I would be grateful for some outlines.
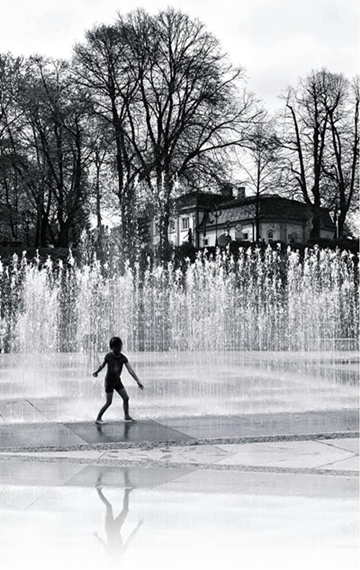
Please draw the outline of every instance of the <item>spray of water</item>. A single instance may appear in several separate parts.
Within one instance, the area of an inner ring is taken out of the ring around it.
[[[282,350],[298,351],[318,349],[332,350],[356,344],[358,325],[358,309],[354,257],[347,252],[324,250],[306,250],[304,257],[289,249],[286,254],[269,248],[265,251],[242,250],[237,260],[221,251],[213,259],[200,254],[194,264],[188,263],[185,270],[175,269],[172,263],[143,270],[126,264],[122,274],[104,270],[99,261],[77,266],[72,258],[66,267],[49,261],[40,268],[38,259],[32,262],[14,257],[12,267],[1,267],[0,351],[34,353],[81,352],[94,345],[97,350],[106,350],[108,339],[115,334],[121,335],[128,350],[137,351]]]
[[[115,270],[116,260],[110,259],[105,266],[95,259],[90,263],[77,264],[71,257],[66,264],[14,258],[10,266],[0,265],[0,418],[7,422],[88,419],[95,417],[103,397],[102,380],[93,378],[91,373],[99,363],[111,337],[117,334],[123,338],[125,351],[147,388],[140,394],[135,385],[124,378],[133,404],[142,417],[208,414],[239,414],[357,407],[357,395],[358,303],[354,257],[348,252],[312,249],[303,254],[289,250],[285,252],[269,249],[241,250],[236,259],[223,250],[212,257],[203,254],[180,270],[173,263],[143,268],[126,264],[120,272]],[[111,409],[109,416],[120,413]]]

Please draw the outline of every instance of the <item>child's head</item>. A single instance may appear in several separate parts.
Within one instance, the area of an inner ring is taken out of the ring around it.
[[[120,353],[122,349],[122,340],[118,337],[112,337],[110,340],[110,348],[113,352],[118,353]]]

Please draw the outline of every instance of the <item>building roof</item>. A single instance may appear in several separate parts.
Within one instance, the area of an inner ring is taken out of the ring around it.
[[[206,209],[210,208],[216,204],[229,200],[229,197],[221,194],[216,194],[208,192],[197,192],[195,191],[190,193],[182,195],[176,199],[176,207],[180,210],[199,208]]]
[[[258,213],[260,219],[264,219],[276,221],[298,221],[305,222],[309,220],[313,217],[313,211],[311,206],[306,203],[286,198],[276,195],[263,195],[258,198],[255,196],[250,196],[245,198],[228,200],[228,197],[217,195],[218,201],[212,201],[215,195],[206,194],[211,197],[209,201],[201,198],[200,193],[195,196],[191,197],[187,206],[181,207],[181,211],[191,208],[202,207],[208,210],[208,212],[205,216],[207,226],[223,225],[240,221],[254,219],[256,216],[256,206],[258,201],[259,212]],[[324,208],[319,208],[321,223],[321,227],[331,230],[335,228],[328,209]],[[213,207],[217,206],[218,215],[216,219],[216,213],[209,211]],[[204,218],[200,221],[200,227],[204,222]],[[190,195],[185,195],[184,198]]]

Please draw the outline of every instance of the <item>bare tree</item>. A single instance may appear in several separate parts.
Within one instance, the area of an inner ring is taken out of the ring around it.
[[[90,90],[92,98],[93,112],[102,120],[113,137],[115,150],[115,163],[117,175],[117,187],[116,192],[120,206],[122,225],[122,239],[124,247],[128,249],[133,233],[134,217],[133,206],[136,182],[138,174],[136,155],[130,140],[129,113],[133,112],[133,106],[137,88],[137,80],[129,72],[126,66],[126,58],[125,53],[127,46],[122,23],[119,22],[109,26],[104,25],[98,26],[87,32],[85,42],[75,46],[74,59],[74,71],[77,82]]]
[[[353,104],[349,103],[349,82],[340,74],[335,74],[323,69],[315,72],[300,80],[296,88],[289,88],[283,97],[285,104],[282,139],[284,164],[288,172],[291,191],[293,196],[298,196],[312,208],[313,216],[312,237],[320,237],[321,212],[320,207],[334,208],[335,202],[340,211],[339,223],[342,229],[348,211],[353,201],[356,184],[356,173],[358,166],[358,94],[358,89],[353,91]],[[344,177],[344,168],[348,174]]]
[[[240,168],[243,175],[241,181],[250,191],[255,198],[249,206],[251,213],[255,219],[255,233],[254,240],[259,242],[260,236],[260,224],[262,219],[261,210],[261,198],[266,194],[271,194],[279,190],[283,184],[283,169],[281,165],[279,156],[280,142],[277,135],[274,120],[270,120],[258,122],[249,132],[248,141],[242,157],[240,161]]]
[[[20,105],[26,118],[23,138],[29,153],[32,148],[35,167],[44,169],[46,176],[46,188],[41,187],[37,194],[33,196],[37,206],[41,207],[43,222],[43,233],[47,231],[57,246],[68,247],[70,239],[75,239],[86,219],[86,211],[85,204],[87,199],[85,186],[90,152],[87,146],[86,120],[88,109],[86,92],[80,90],[72,81],[67,61],[47,60],[41,57],[31,57],[28,63],[26,76],[24,80]],[[25,164],[24,163],[22,174],[25,178]],[[47,238],[43,234],[42,242]]]
[[[90,179],[92,182],[91,186],[93,191],[93,195],[95,206],[96,224],[101,234],[103,223],[102,208],[104,199],[108,195],[106,186],[109,185],[109,165],[112,159],[113,139],[109,132],[108,127],[101,118],[96,115],[92,115],[89,119],[88,123],[89,135],[89,140],[88,144],[91,151]]]
[[[328,94],[327,75],[325,71],[312,73],[304,79],[300,79],[297,89],[289,88],[284,97],[286,109],[284,120],[284,148],[288,150],[287,163],[295,188],[306,203],[312,207],[313,215],[313,226],[312,233],[313,237],[320,237],[320,208],[322,204],[321,187],[323,172],[322,166],[325,148],[329,117],[326,107],[326,101]]]
[[[24,63],[22,58],[13,57],[10,53],[0,55],[0,202],[2,209],[6,211],[6,216],[3,211],[2,238],[8,237],[13,240],[21,238],[21,216],[23,204],[26,200],[16,166],[18,162],[17,154],[14,150],[14,140],[18,139],[18,134],[21,128],[21,113],[18,108],[17,103],[20,81]]]
[[[134,229],[129,230],[133,222],[139,190],[147,188],[148,198],[159,215],[160,245],[166,247],[168,240],[168,227],[174,198],[181,188],[197,187],[223,180],[231,167],[231,150],[244,142],[249,126],[260,117],[254,97],[240,85],[244,75],[242,69],[233,67],[221,50],[219,43],[201,23],[178,11],[168,9],[153,16],[141,9],[121,17],[111,26],[99,26],[86,34],[86,43],[75,47],[74,65],[77,80],[92,90],[95,112],[102,116],[114,133],[116,148],[116,163],[118,179],[118,196],[121,209],[124,242],[133,239]]]
[[[351,83],[343,75],[332,75],[333,102],[328,103],[329,125],[329,137],[331,141],[327,150],[324,166],[325,177],[328,182],[329,192],[326,204],[335,212],[338,238],[343,235],[348,214],[357,207],[359,195],[359,132],[358,128],[359,118],[359,107],[360,95],[358,77]]]
[[[243,70],[233,67],[221,50],[218,40],[206,30],[203,24],[178,11],[167,9],[154,16],[138,11],[130,15],[123,23],[129,47],[127,63],[134,79],[138,84],[136,114],[128,113],[132,131],[132,143],[136,151],[141,170],[141,177],[147,181],[159,214],[160,246],[166,246],[168,242],[168,229],[173,198],[178,184],[188,184],[200,179],[204,174],[216,176],[217,170],[221,175],[230,149],[243,143],[246,130],[258,116],[254,97],[243,88],[239,91],[239,83],[243,78]],[[139,124],[143,126],[139,136]]]

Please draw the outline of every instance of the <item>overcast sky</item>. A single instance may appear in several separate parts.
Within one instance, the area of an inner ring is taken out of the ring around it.
[[[277,97],[282,90],[310,71],[325,66],[333,72],[344,72],[348,77],[359,73],[359,0],[170,0],[166,1],[154,0],[1,0],[0,25],[0,51],[26,55],[37,53],[55,57],[70,57],[73,44],[84,37],[84,31],[97,23],[109,23],[113,21],[118,11],[125,13],[137,7],[143,7],[152,12],[170,5],[199,18],[219,38],[234,64],[239,64],[246,69],[249,87],[271,107],[277,106]]]

